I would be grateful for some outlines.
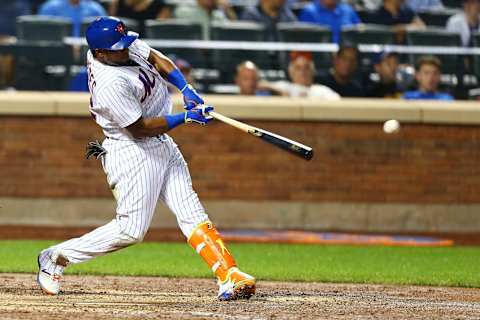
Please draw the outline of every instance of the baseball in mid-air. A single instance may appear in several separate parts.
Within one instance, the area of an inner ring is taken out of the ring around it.
[[[395,120],[392,119],[385,122],[383,126],[383,129],[385,133],[390,134],[399,132],[400,128],[400,124],[399,121]]]

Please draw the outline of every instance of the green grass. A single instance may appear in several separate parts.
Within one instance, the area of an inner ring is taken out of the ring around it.
[[[402,284],[449,286],[480,287],[480,247],[415,248],[405,247],[292,245],[268,244],[230,244],[230,248],[242,269],[263,280],[306,281],[359,283]],[[184,243],[144,243],[68,268],[68,274],[126,275],[186,277],[212,277],[211,272],[192,249]],[[0,241],[0,272],[12,272],[33,273],[37,271],[36,256],[39,251],[56,242],[48,241]]]

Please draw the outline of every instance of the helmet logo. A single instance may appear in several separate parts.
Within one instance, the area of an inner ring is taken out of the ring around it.
[[[125,26],[121,23],[119,23],[116,27],[115,29],[117,32],[122,34],[125,35]]]

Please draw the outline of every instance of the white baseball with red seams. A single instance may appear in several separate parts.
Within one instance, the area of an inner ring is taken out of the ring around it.
[[[389,134],[396,133],[400,131],[400,124],[398,120],[391,119],[391,120],[386,121],[383,126],[383,129],[385,133]]]

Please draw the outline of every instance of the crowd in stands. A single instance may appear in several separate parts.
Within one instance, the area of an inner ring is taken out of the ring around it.
[[[203,40],[211,39],[211,24],[233,21],[248,21],[263,25],[265,34],[264,41],[280,41],[277,27],[279,23],[297,22],[325,26],[331,30],[331,42],[339,45],[338,51],[332,54],[330,66],[318,66],[313,54],[308,52],[290,52],[284,79],[268,80],[262,78],[262,71],[257,61],[244,61],[236,66],[236,73],[229,80],[236,85],[239,93],[245,95],[269,95],[319,97],[327,99],[338,99],[342,97],[380,97],[414,99],[433,99],[452,100],[454,95],[458,98],[467,98],[465,92],[457,89],[463,86],[463,79],[458,79],[453,86],[444,86],[451,93],[441,93],[442,65],[441,60],[434,56],[419,57],[413,69],[412,61],[405,61],[401,54],[389,51],[383,51],[371,56],[367,71],[362,64],[363,57],[356,44],[344,42],[342,38],[342,28],[372,23],[390,28],[395,32],[395,44],[406,44],[406,33],[410,30],[429,28],[428,21],[423,21],[419,14],[426,11],[440,12],[449,9],[457,9],[444,25],[442,29],[460,34],[462,47],[475,47],[473,33],[480,31],[480,0],[457,0],[455,8],[450,8],[452,2],[448,1],[448,7],[440,0],[249,0],[242,1],[226,0],[98,0],[2,0],[0,6],[0,40],[15,36],[15,17],[28,14],[63,17],[70,19],[73,23],[72,36],[81,36],[81,25],[85,18],[107,15],[111,15],[135,20],[139,22],[138,32],[143,33],[146,20],[178,19],[201,24]],[[0,57],[0,87],[11,81],[12,71],[8,69],[12,58],[4,55]],[[196,67],[180,56],[175,58],[182,70],[192,76]],[[474,75],[473,58],[465,55],[461,70]]]

